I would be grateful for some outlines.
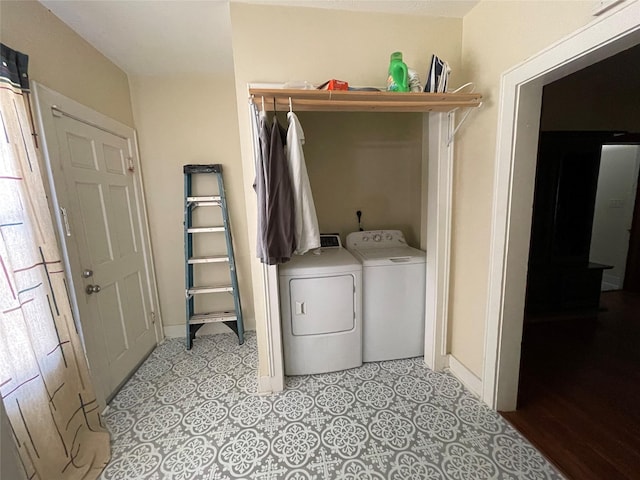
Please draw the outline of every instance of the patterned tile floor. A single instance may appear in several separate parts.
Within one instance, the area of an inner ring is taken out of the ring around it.
[[[257,352],[255,335],[250,332],[244,345],[238,346],[233,333],[199,337],[190,352],[185,350],[183,341],[171,339],[159,346],[112,401],[105,419],[112,436],[112,460],[103,473],[101,480],[168,479],[230,480],[235,479],[280,480],[393,480],[558,479],[562,478],[541,455],[497,414],[486,407],[449,374],[435,373],[425,367],[421,358],[368,364],[356,369],[323,375],[288,377],[286,391],[268,396],[257,396]]]

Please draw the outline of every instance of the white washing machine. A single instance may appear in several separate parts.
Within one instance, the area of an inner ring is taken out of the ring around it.
[[[297,375],[322,373],[352,368],[362,365],[362,265],[353,255],[343,248],[338,235],[321,235],[321,249],[294,258],[279,267],[280,304],[283,336],[285,375]]]
[[[425,251],[408,246],[401,231],[393,230],[352,232],[347,237],[347,248],[363,265],[363,362],[380,361],[413,357],[424,355],[426,259]]]

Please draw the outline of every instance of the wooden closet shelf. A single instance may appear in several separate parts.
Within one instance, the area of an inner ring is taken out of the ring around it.
[[[286,111],[289,107],[289,98],[295,111],[358,112],[444,112],[459,108],[468,108],[477,107],[481,104],[482,96],[477,93],[439,93],[387,92],[310,90],[288,89],[272,89],[250,88],[249,92],[255,104],[261,108],[263,97],[265,110],[274,111],[274,99],[278,111]]]

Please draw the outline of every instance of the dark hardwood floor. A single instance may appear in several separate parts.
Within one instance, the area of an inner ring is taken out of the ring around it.
[[[528,319],[524,327],[518,408],[517,412],[503,412],[504,416],[535,445],[571,480],[595,480],[640,479],[640,295],[626,292],[607,292],[602,295],[601,310],[598,314]]]

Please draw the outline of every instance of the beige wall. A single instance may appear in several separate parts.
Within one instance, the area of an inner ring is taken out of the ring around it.
[[[29,56],[29,70],[31,79],[129,126],[133,126],[133,117],[131,107],[127,75],[68,27],[38,2],[29,0],[17,1],[2,1],[0,3],[0,39],[4,44]]]
[[[249,265],[249,251],[245,211],[244,187],[250,188],[251,183],[244,182],[240,157],[233,75],[219,76],[202,74],[171,77],[131,77],[131,87],[135,121],[137,126],[150,226],[164,326],[180,326],[179,330],[167,329],[169,335],[182,334],[185,320],[184,302],[183,191],[183,165],[190,163],[219,163],[223,165],[223,172],[232,228],[245,325],[246,329],[254,329],[253,301]],[[200,280],[205,284],[218,273],[229,271],[218,265],[210,265],[197,268],[198,272],[207,272]],[[224,253],[224,237],[220,234],[205,234],[211,237],[206,239],[218,243],[207,254]],[[227,303],[219,303],[220,297],[207,306],[215,309],[232,307],[231,295],[221,299]],[[207,187],[217,188],[213,177],[210,184],[200,185],[202,194],[213,192]],[[201,218],[202,224],[217,224],[220,217]],[[200,213],[215,213],[208,209],[200,209]]]
[[[502,73],[590,21],[594,1],[559,1],[501,2],[484,0],[463,19],[463,41],[462,58],[466,80],[474,81],[485,100],[483,107],[472,114],[457,135],[454,180],[454,205],[452,235],[452,257],[450,319],[451,353],[477,376],[481,376],[483,363],[488,271],[496,136],[500,80]]]
[[[416,247],[420,246],[422,141],[422,114],[340,113],[300,112],[299,117],[305,131],[305,158],[312,188],[321,232],[339,232],[344,243],[348,233],[358,230],[356,210],[362,211],[362,225],[366,230],[383,229],[398,229],[404,232],[409,244]]]
[[[380,86],[385,84],[390,52],[401,50],[407,64],[417,70],[424,79],[432,51],[449,61],[453,69],[452,81],[454,85],[460,75],[461,20],[454,19],[372,14],[316,9],[261,6],[233,3],[231,7],[232,29],[241,144],[245,184],[253,177],[253,161],[249,122],[247,111],[247,84],[251,82],[268,82],[307,81],[317,83],[333,78],[345,80],[354,85]],[[264,347],[266,341],[264,309],[265,299],[263,295],[260,264],[254,259],[252,266],[261,372],[265,376],[267,365]],[[250,190],[246,190],[248,230],[252,252],[254,248],[256,214],[255,197]],[[376,205],[362,205],[365,222],[374,215],[365,213],[376,211]],[[317,134],[330,138],[320,124]],[[345,220],[353,207],[345,207]],[[340,168],[334,175],[338,175],[346,169]]]

